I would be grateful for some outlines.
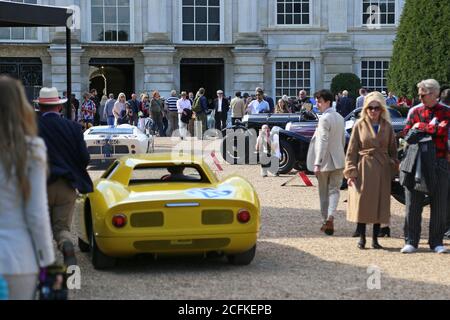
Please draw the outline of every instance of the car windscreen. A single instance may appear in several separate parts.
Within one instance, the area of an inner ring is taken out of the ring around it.
[[[118,128],[112,127],[110,128],[92,128],[90,132],[89,131],[89,135],[128,135],[133,134],[133,128]]]
[[[208,179],[203,171],[199,166],[193,165],[169,165],[165,166],[139,166],[134,168],[130,178],[129,185],[162,183],[194,183],[209,182]]]

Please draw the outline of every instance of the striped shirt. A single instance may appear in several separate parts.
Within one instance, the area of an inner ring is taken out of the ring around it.
[[[168,106],[168,110],[172,112],[178,112],[177,108],[177,104],[178,98],[176,96],[172,96],[166,99],[166,103]]]

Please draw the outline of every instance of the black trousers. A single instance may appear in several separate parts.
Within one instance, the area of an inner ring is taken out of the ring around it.
[[[443,245],[443,240],[446,229],[447,218],[448,214],[449,176],[448,162],[444,159],[437,160],[437,188],[433,194],[430,194],[431,206],[430,222],[429,227],[429,244],[431,249]],[[406,244],[409,244],[417,248],[419,244],[421,235],[421,228],[423,205],[425,194],[405,187],[406,203],[405,236]]]
[[[227,114],[228,113],[222,112],[217,112],[216,110],[215,115],[215,128],[220,131],[225,128],[226,128]]]

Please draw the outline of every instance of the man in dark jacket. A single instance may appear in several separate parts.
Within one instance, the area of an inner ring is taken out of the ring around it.
[[[213,105],[214,105],[215,115],[215,128],[220,131],[221,131],[225,128],[226,128],[227,117],[229,109],[229,102],[224,96],[224,94],[222,90],[218,90],[217,93],[217,99],[215,99]]]
[[[342,97],[338,100],[336,108],[336,111],[341,114],[344,118],[354,110],[354,105],[352,99],[348,97],[349,93],[347,90],[343,90]]]
[[[52,225],[53,235],[64,256],[65,265],[76,265],[76,260],[70,230],[77,193],[87,194],[93,191],[93,184],[86,169],[90,158],[83,136],[81,126],[73,121],[61,118],[59,112],[68,99],[58,99],[57,88],[41,88],[39,101],[40,113],[38,120],[39,134],[44,140],[46,144],[50,171],[47,190],[48,202]]]
[[[137,95],[133,93],[131,97],[133,98],[128,101],[128,102],[131,107],[133,114],[132,121],[132,125],[137,126],[138,122],[138,117],[140,102],[141,101],[137,100]]]

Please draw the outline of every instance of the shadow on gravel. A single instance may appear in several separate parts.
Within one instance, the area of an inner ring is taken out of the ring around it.
[[[242,267],[231,266],[223,259],[204,259],[193,257],[164,258],[160,260],[142,259],[133,259],[123,260],[113,269],[101,272],[93,270],[89,264],[83,271],[83,289],[75,293],[74,299],[247,299],[253,300],[266,299],[434,299],[444,299],[450,297],[450,286],[438,284],[393,278],[383,275],[383,264],[380,265],[380,289],[370,290],[367,285],[369,277],[375,275],[372,270],[369,274],[367,268],[353,265],[323,260],[318,257],[283,244],[266,241],[259,241],[256,258],[251,265]],[[417,275],[425,271],[415,266]],[[371,279],[370,283],[376,286],[378,281]],[[356,253],[355,261],[361,258]]]
[[[356,229],[356,224],[346,221],[346,211],[338,211],[338,215],[335,218],[335,234],[330,237],[319,231],[322,224],[322,217],[320,211],[316,210],[297,208],[284,208],[270,207],[264,206],[262,210],[260,239],[277,238],[299,238],[306,237],[310,238],[317,237],[323,238],[344,237],[351,237]],[[394,238],[399,238],[403,239],[404,217],[396,215],[391,215],[391,236]],[[429,218],[422,217],[422,239],[428,239],[428,234]],[[367,225],[367,236],[371,238],[372,232],[372,225]]]

